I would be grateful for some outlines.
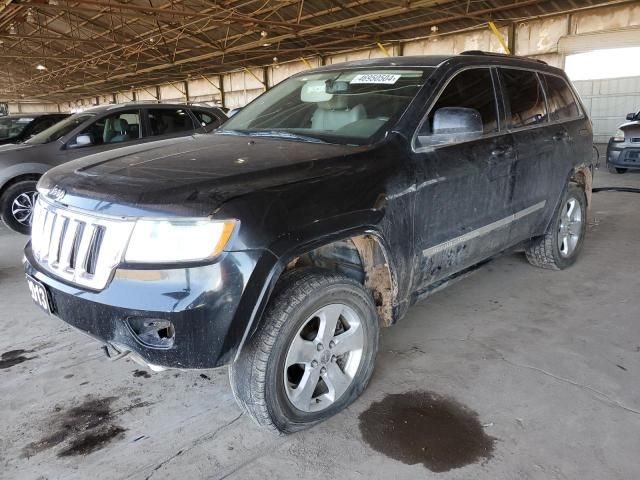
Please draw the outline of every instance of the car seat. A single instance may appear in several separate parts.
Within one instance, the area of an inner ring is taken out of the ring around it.
[[[128,122],[124,119],[118,118],[113,120],[113,130],[115,134],[109,139],[108,143],[117,143],[127,141],[131,138],[128,131]]]
[[[318,102],[318,107],[313,114],[311,120],[313,130],[323,130],[332,131],[337,130],[353,122],[367,118],[367,114],[363,105],[359,104],[352,108],[348,107],[348,100],[346,96],[334,95],[330,100],[322,102]]]

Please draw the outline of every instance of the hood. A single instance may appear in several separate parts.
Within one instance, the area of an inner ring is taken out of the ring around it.
[[[54,186],[59,197],[62,189],[64,196],[58,200],[69,206],[116,216],[209,215],[225,201],[244,194],[282,185],[323,177],[340,175],[350,168],[347,158],[373,148],[296,141],[271,138],[218,134],[204,134],[138,145],[93,155],[67,163],[48,172],[40,181],[39,190],[46,196]]]
[[[31,149],[35,147],[39,147],[41,145],[36,145],[21,143],[16,144],[10,143],[6,143],[0,146],[0,160],[8,153],[13,153],[24,150]]]
[[[625,131],[630,130],[640,130],[640,120],[635,120],[633,121],[629,121],[622,124],[618,127],[620,129]]]

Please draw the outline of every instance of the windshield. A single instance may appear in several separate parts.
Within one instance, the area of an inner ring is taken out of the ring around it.
[[[308,74],[289,78],[261,96],[236,114],[224,124],[220,133],[272,136],[302,140],[312,140],[343,144],[369,144],[388,130],[400,116],[434,68],[414,69],[401,69],[397,68],[354,69]]]
[[[89,119],[96,115],[92,113],[79,113],[66,118],[41,132],[25,142],[28,144],[43,144],[55,141],[61,138]]]
[[[29,124],[36,118],[33,117],[25,116],[23,117],[10,117],[0,118],[0,140],[5,140],[9,139],[14,138],[20,135]]]

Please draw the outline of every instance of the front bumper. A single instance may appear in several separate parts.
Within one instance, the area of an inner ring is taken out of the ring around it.
[[[113,344],[119,349],[130,350],[148,364],[171,368],[212,368],[229,363],[240,341],[248,320],[237,316],[242,295],[261,256],[266,255],[261,251],[227,252],[215,263],[202,266],[156,270],[133,270],[117,269],[112,280],[103,291],[96,292],[85,290],[55,278],[51,274],[40,268],[34,258],[29,243],[25,250],[25,272],[44,284],[50,294],[52,314],[103,343]],[[165,336],[157,341],[142,332],[147,324],[172,327],[164,331]]]
[[[640,144],[632,144],[625,142],[615,143],[617,142],[609,142],[607,150],[607,163],[611,166],[621,168],[640,168]]]

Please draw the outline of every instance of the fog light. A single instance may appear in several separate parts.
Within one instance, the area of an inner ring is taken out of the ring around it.
[[[146,346],[157,348],[170,348],[174,345],[175,329],[173,325],[170,321],[162,319],[156,319],[136,317],[132,317],[126,321],[131,331],[139,342]]]

